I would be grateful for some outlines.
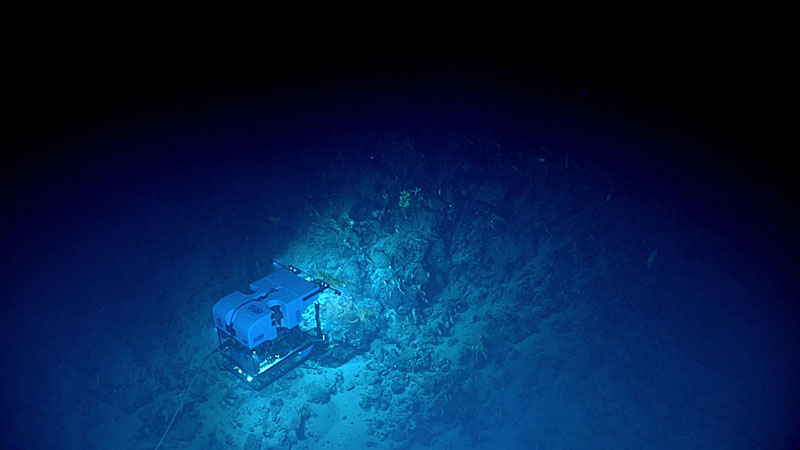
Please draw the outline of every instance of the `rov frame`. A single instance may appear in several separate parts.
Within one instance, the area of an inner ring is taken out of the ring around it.
[[[242,380],[247,387],[257,391],[263,389],[301,365],[314,355],[324,353],[329,341],[328,336],[321,331],[320,306],[314,297],[315,319],[315,327],[310,330],[302,329],[299,322],[290,327],[275,325],[282,323],[280,313],[276,308],[278,318],[272,322],[276,330],[275,339],[266,340],[251,348],[235,338],[236,333],[229,328],[217,326],[218,348],[223,368]],[[302,277],[303,272],[295,267],[273,261],[276,265],[295,274],[311,285],[316,286],[312,293],[302,300],[309,299],[329,289],[337,295],[341,295],[341,292],[320,279],[307,280]],[[270,296],[266,294],[263,298]]]

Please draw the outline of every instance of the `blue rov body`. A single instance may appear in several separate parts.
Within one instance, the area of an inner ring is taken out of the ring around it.
[[[341,293],[322,280],[304,277],[303,272],[292,266],[275,262],[278,270],[250,284],[250,293],[234,292],[225,296],[214,305],[212,313],[219,340],[219,349],[225,368],[233,373],[253,389],[260,390],[303,363],[316,351],[323,349],[327,342],[327,336],[322,332],[320,322],[319,294],[330,288],[336,295]],[[301,328],[303,312],[312,305],[315,307],[315,328],[308,330]]]

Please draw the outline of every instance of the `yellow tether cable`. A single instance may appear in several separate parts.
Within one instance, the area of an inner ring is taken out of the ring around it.
[[[206,356],[195,371],[195,372],[189,384],[183,392],[181,399],[178,406],[175,411],[166,429],[162,435],[159,441],[154,450],[158,450],[161,446],[174,421],[182,409],[185,399],[189,391],[196,379],[202,367],[205,363],[213,354],[219,350],[219,348],[216,348]]]

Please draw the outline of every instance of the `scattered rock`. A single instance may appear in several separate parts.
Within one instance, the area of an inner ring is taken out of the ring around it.
[[[363,379],[363,383],[366,385],[373,385],[378,384],[381,382],[381,378],[378,372],[374,371],[367,371]]]
[[[229,406],[233,406],[237,403],[237,399],[233,389],[229,389],[223,397],[223,401]]]
[[[244,450],[261,450],[261,438],[255,434],[250,433],[247,438],[244,446]]]
[[[379,269],[388,268],[391,264],[391,257],[384,252],[379,250],[372,251],[370,258],[374,266]]]
[[[408,377],[402,376],[397,376],[392,379],[391,385],[391,389],[394,394],[401,394],[405,389],[409,382]]]
[[[330,402],[330,394],[328,388],[319,384],[311,384],[308,388],[306,392],[308,397],[308,401],[312,403],[319,404],[324,404]]]
[[[377,385],[371,387],[367,389],[367,394],[370,399],[375,401],[379,399],[382,395],[383,394],[383,390],[381,386]]]

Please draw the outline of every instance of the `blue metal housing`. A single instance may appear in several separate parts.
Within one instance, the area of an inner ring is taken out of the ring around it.
[[[220,299],[214,306],[212,312],[215,325],[223,334],[231,337],[247,348],[252,349],[265,342],[276,339],[280,328],[289,329],[296,327],[302,320],[302,312],[316,301],[319,293],[325,288],[318,284],[304,279],[289,269],[281,269],[250,284],[251,293],[234,292]]]

